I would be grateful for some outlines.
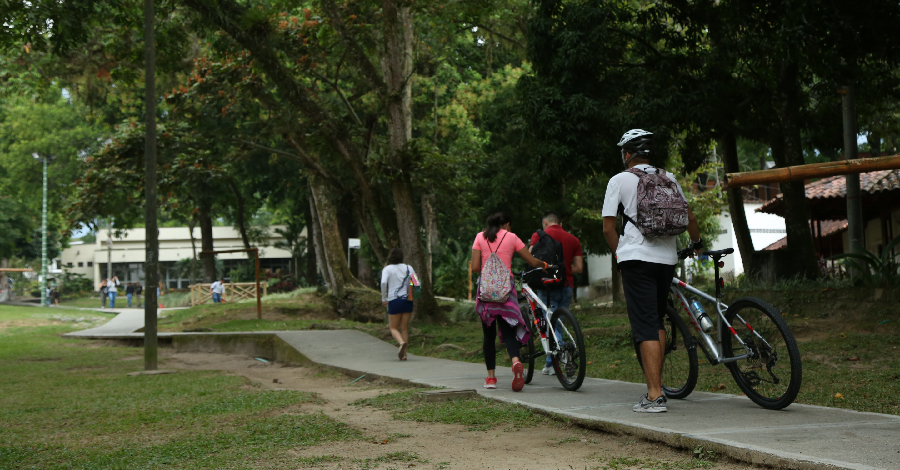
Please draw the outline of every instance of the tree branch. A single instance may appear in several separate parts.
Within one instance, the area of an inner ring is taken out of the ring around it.
[[[472,25],[481,29],[483,29],[489,33],[514,44],[515,45],[523,49],[526,49],[525,45],[514,39],[493,30],[485,26],[478,24],[473,23]]]
[[[256,148],[284,156],[301,162],[312,172],[316,175],[326,180],[337,188],[342,188],[341,184],[330,175],[317,161],[304,151],[302,147],[294,141],[292,137],[285,135],[285,139],[302,155],[297,155],[277,149],[265,146],[246,140],[241,140],[241,142]]]
[[[333,82],[327,79],[327,78],[311,69],[311,73],[333,87],[344,103],[351,115],[356,124],[361,126],[362,123],[352,106],[340,89],[336,81]]]
[[[345,45],[352,59],[360,69],[362,77],[367,81],[372,88],[381,95],[385,95],[386,87],[382,77],[369,59],[360,45],[352,36],[345,26],[344,21],[339,12],[333,0],[322,0],[321,4],[326,13],[331,21],[331,25],[338,34],[338,36]]]

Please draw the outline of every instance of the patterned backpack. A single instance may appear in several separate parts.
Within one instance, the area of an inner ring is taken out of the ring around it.
[[[495,251],[491,251],[490,255],[482,268],[479,284],[479,292],[478,299],[484,302],[499,303],[505,303],[509,298],[511,291],[511,272],[499,257]],[[497,247],[498,250],[504,241],[507,232],[501,240]],[[488,243],[489,251],[490,247]]]
[[[625,170],[639,177],[639,182],[637,188],[637,221],[633,220],[624,213],[624,205],[620,207],[625,223],[629,222],[639,229],[645,238],[651,239],[678,235],[686,231],[688,224],[688,203],[679,191],[676,183],[666,176],[665,170],[658,168],[656,173],[650,173],[635,167]]]

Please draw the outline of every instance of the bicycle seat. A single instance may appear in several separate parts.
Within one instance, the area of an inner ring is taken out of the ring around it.
[[[734,248],[726,248],[726,249],[711,251],[705,251],[700,254],[706,256],[713,257],[715,258],[724,256],[730,254],[734,253]]]

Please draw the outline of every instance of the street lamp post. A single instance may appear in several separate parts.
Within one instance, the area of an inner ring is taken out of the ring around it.
[[[46,306],[47,294],[46,290],[47,284],[47,195],[47,176],[48,162],[56,157],[46,155],[39,153],[33,153],[32,156],[36,159],[41,160],[43,164],[43,190],[42,213],[42,240],[41,271],[41,306]]]

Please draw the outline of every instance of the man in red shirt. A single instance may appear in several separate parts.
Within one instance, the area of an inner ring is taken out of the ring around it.
[[[544,232],[562,245],[564,264],[566,272],[566,287],[552,290],[536,290],[535,292],[549,309],[551,313],[561,307],[569,309],[572,300],[575,285],[574,274],[582,273],[584,265],[582,247],[579,239],[563,229],[560,216],[554,211],[548,211],[543,215],[542,224]],[[542,371],[543,375],[554,375],[550,356],[547,356],[546,364]],[[531,237],[529,251],[533,248],[540,238],[536,231]]]

